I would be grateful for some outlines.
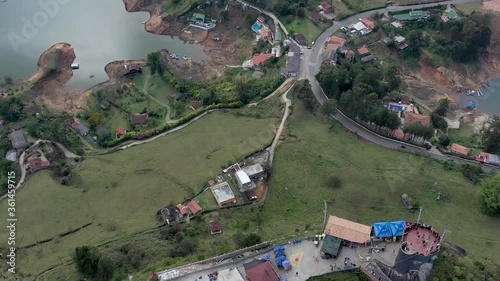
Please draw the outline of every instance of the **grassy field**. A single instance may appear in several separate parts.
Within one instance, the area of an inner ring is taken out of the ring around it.
[[[42,172],[29,179],[24,188],[17,196],[19,222],[17,235],[20,248],[44,239],[55,237],[69,230],[78,228],[87,223],[92,225],[73,234],[27,249],[20,249],[18,264],[24,273],[35,274],[69,259],[74,248],[80,245],[97,245],[109,240],[122,238],[132,234],[153,228],[158,224],[153,216],[158,209],[170,203],[179,203],[199,189],[224,166],[230,161],[235,161],[247,154],[260,148],[270,141],[276,120],[265,118],[258,119],[223,113],[214,113],[203,118],[179,132],[162,138],[154,142],[104,156],[89,157],[78,167],[76,185],[72,187],[62,186],[52,179],[49,173]],[[2,201],[1,208],[6,209],[6,201]],[[4,221],[7,213],[3,212],[0,216]]]
[[[470,155],[478,155],[481,150],[483,146],[481,142],[480,136],[474,133],[474,128],[470,125],[464,122],[460,122],[460,129],[448,129],[448,135],[450,139],[451,143],[458,143],[462,145],[466,146],[472,149]]]
[[[307,18],[294,18],[289,24],[285,18],[279,18],[285,25],[290,34],[300,33],[305,36],[309,44],[316,40],[322,32],[321,28],[316,25],[310,20]]]
[[[387,2],[386,0],[368,0],[370,1],[362,0],[346,0],[344,1],[343,1],[349,9],[358,12],[379,8],[385,7]]]
[[[455,5],[456,9],[466,14],[469,14],[473,12],[474,11],[478,11],[481,9],[482,5],[481,3],[467,3],[463,4],[459,4]]]
[[[321,232],[323,221],[324,200],[328,201],[328,213],[363,223],[369,224],[378,221],[406,219],[415,221],[418,214],[406,212],[401,201],[401,194],[406,193],[425,208],[422,217],[423,222],[431,224],[439,231],[446,229],[453,231],[446,239],[463,247],[471,254],[493,258],[499,245],[500,218],[493,218],[482,215],[479,210],[475,198],[477,187],[469,183],[461,174],[444,170],[442,164],[427,158],[406,154],[367,144],[347,133],[337,124],[333,126],[329,123],[320,121],[314,116],[305,112],[300,104],[296,104],[286,130],[289,135],[284,143],[277,148],[270,190],[263,212],[262,234],[266,239],[294,233],[297,228],[302,232],[305,228]],[[328,176],[337,175],[343,182],[341,189],[334,190],[326,185]],[[436,197],[440,191],[447,199],[438,203]],[[244,219],[244,214],[238,219]]]

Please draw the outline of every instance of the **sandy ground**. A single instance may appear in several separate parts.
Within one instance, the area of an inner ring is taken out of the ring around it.
[[[500,12],[500,0],[485,0],[483,3],[483,9],[493,10],[496,11]]]

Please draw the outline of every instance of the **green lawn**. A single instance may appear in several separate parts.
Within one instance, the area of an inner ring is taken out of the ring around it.
[[[386,6],[387,2],[386,0],[347,0],[343,1],[349,9],[358,12],[369,10],[377,8],[381,8]]]
[[[53,180],[48,172],[41,172],[28,180],[25,187],[17,195],[18,214],[19,218],[17,232],[19,248],[44,239],[52,238],[90,222],[92,225],[75,233],[35,247],[18,251],[18,265],[23,273],[35,274],[70,259],[70,254],[75,247],[82,245],[98,245],[111,239],[120,239],[135,233],[154,228],[158,224],[153,216],[157,210],[171,202],[178,203],[201,188],[205,182],[216,174],[230,161],[235,161],[247,154],[260,148],[270,141],[276,119],[257,119],[218,112],[209,115],[180,131],[153,142],[103,156],[87,157],[76,170],[77,180],[74,187],[63,186]],[[7,209],[5,200],[0,205],[2,209]],[[6,212],[2,212],[0,218],[5,221]]]
[[[460,122],[460,129],[448,129],[448,135],[450,139],[451,143],[458,143],[472,149],[470,155],[477,155],[481,150],[483,146],[479,135],[474,133],[474,130],[472,126],[464,122]]]
[[[305,36],[309,44],[316,40],[322,32],[321,28],[316,25],[310,20],[307,18],[298,18],[296,17],[290,22],[283,18],[279,18],[284,24],[289,33],[292,35],[296,33],[300,33]]]
[[[332,127],[331,123],[319,121],[316,117],[304,111],[301,104],[296,104],[286,130],[289,135],[286,140],[276,151],[270,190],[263,211],[262,235],[267,239],[295,233],[297,227],[302,231],[307,228],[318,232],[322,230],[323,216],[323,200],[328,201],[328,213],[367,224],[380,221],[405,219],[414,221],[417,217],[417,213],[410,213],[404,209],[401,199],[403,192],[408,194],[425,208],[421,219],[426,223],[432,224],[439,232],[447,229],[453,232],[445,239],[464,248],[471,254],[494,258],[497,251],[500,218],[493,218],[481,215],[475,198],[477,187],[469,183],[461,174],[445,170],[441,164],[428,158],[402,153],[372,145],[360,140],[347,133],[337,124]],[[334,190],[326,185],[327,177],[337,175],[344,182],[340,189]],[[436,202],[436,196],[440,191],[447,199],[443,202]],[[239,219],[243,219],[246,214],[242,214]]]

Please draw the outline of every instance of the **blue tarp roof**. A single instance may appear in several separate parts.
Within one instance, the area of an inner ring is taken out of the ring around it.
[[[263,259],[267,261],[269,261],[271,259],[270,255],[266,253],[266,254],[263,255],[262,258]]]
[[[286,260],[282,262],[282,266],[285,268],[290,268],[291,267],[291,263],[287,260]]]
[[[395,110],[399,112],[403,111],[404,109],[404,107],[400,105],[389,104],[389,110]]]
[[[375,235],[375,237],[382,238],[388,238],[393,236],[391,230],[390,224],[387,222],[379,222],[377,223],[373,223],[373,227]]]
[[[285,248],[282,246],[279,245],[274,247],[274,252],[277,256],[280,255],[284,255],[285,251]]]
[[[404,230],[406,226],[406,221],[402,220],[400,221],[396,221],[390,222],[390,226],[393,236],[402,236],[404,232]]]

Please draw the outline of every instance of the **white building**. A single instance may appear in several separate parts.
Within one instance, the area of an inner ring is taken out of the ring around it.
[[[246,173],[242,170],[238,170],[235,174],[236,181],[240,190],[245,191],[254,188],[255,186]]]

